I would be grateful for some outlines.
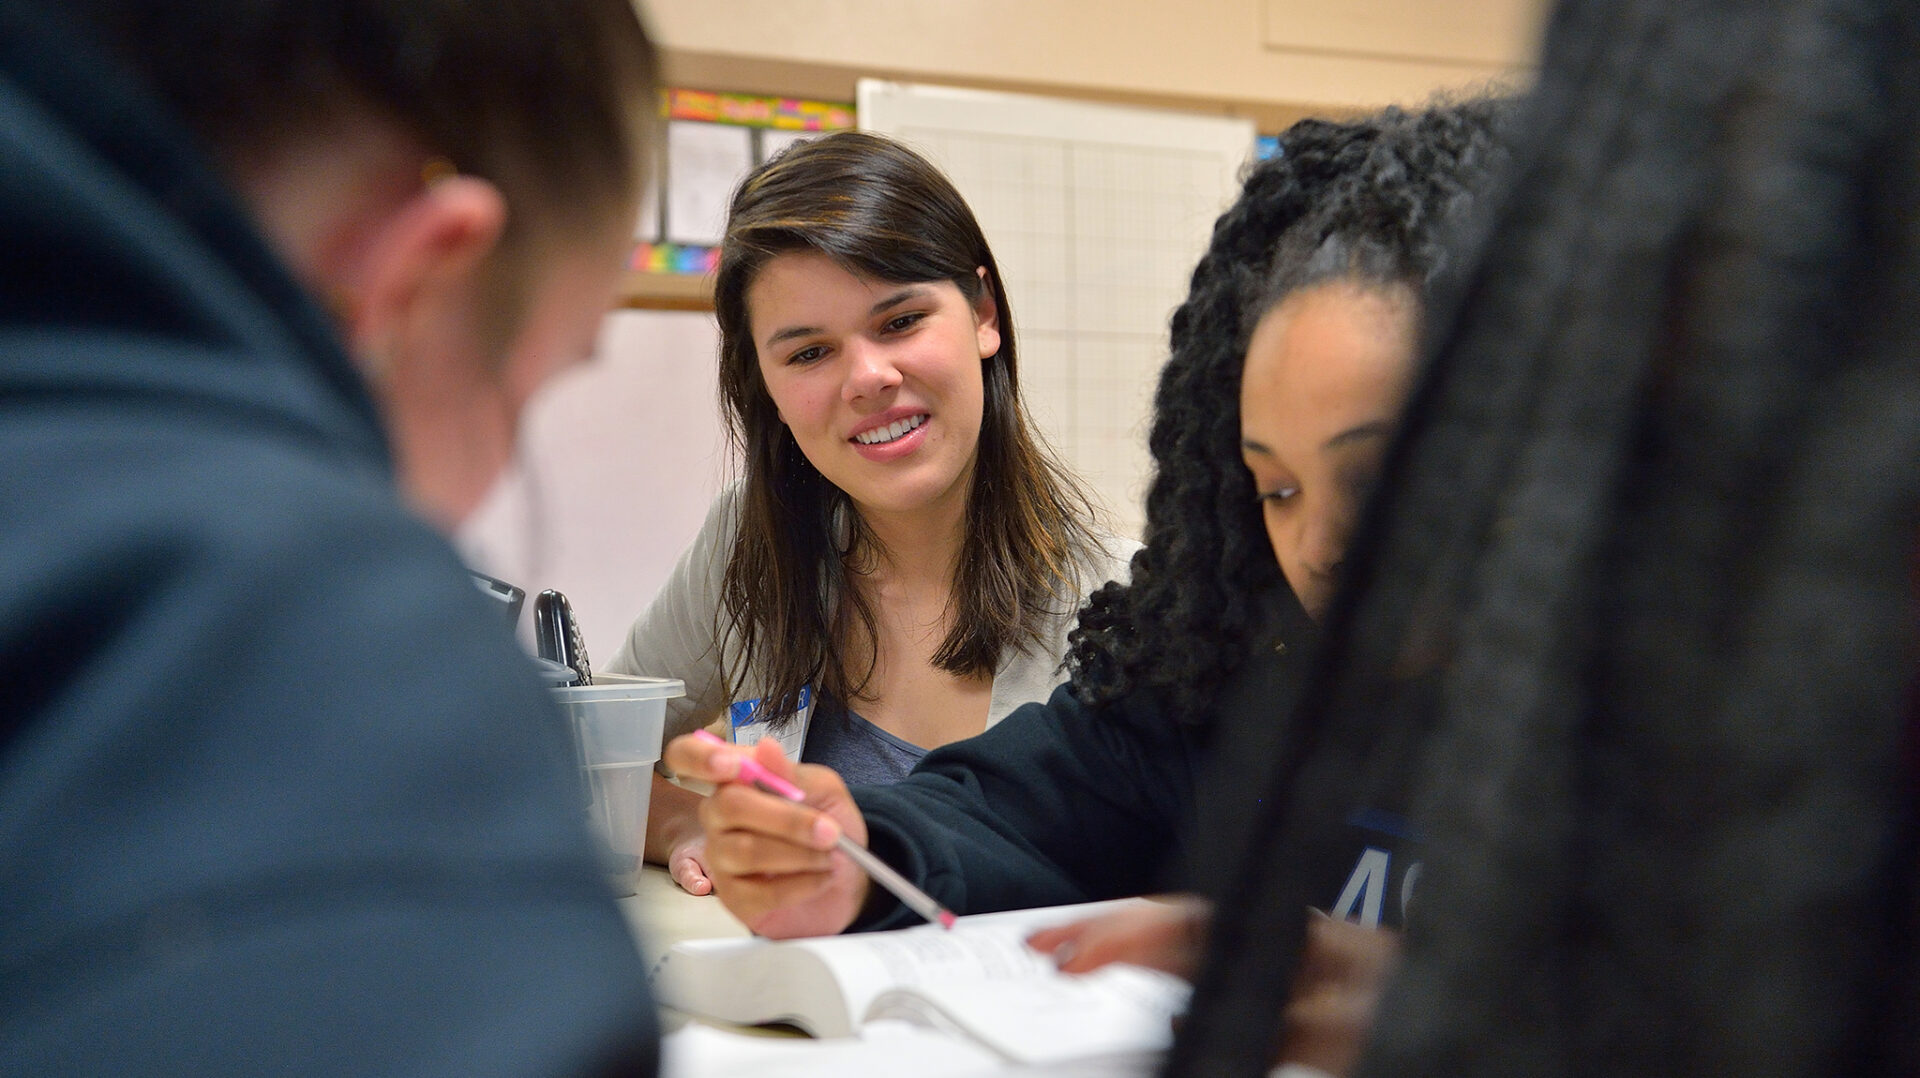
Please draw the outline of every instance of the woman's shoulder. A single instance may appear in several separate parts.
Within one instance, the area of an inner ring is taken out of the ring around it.
[[[739,533],[745,495],[742,481],[736,479],[726,483],[712,498],[696,533],[682,550],[679,568],[707,567],[731,549]]]
[[[735,478],[726,482],[716,494],[710,504],[702,526],[702,534],[731,534],[737,531],[745,497],[745,478]]]

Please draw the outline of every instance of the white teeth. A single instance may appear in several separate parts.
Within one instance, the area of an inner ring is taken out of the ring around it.
[[[922,414],[902,419],[883,427],[864,432],[855,436],[855,440],[862,445],[875,445],[893,441],[924,424],[928,416]]]

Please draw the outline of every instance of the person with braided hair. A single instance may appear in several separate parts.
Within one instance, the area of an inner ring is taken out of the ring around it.
[[[1280,156],[1253,168],[1236,203],[1220,220],[1172,327],[1172,356],[1160,382],[1150,443],[1158,468],[1147,502],[1146,546],[1134,559],[1131,583],[1104,587],[1083,612],[1070,655],[1072,683],[979,736],[932,753],[900,784],[849,790],[831,769],[791,763],[771,745],[748,750],[676,738],[665,754],[678,774],[722,784],[701,810],[721,898],[754,932],[779,937],[898,926],[913,918],[830,848],[845,830],[949,907],[965,914],[1197,887],[1212,870],[1187,850],[1213,849],[1253,809],[1243,768],[1283,728],[1336,580],[1344,538],[1383,455],[1413,363],[1421,310],[1432,279],[1446,268],[1443,240],[1499,156],[1500,101],[1478,100],[1348,122],[1302,121],[1282,136]],[[1390,814],[1379,811],[1334,834],[1300,871],[1320,882],[1321,905],[1371,924],[1395,924],[1411,881]],[[731,782],[745,752],[808,791],[807,805],[794,805]]]
[[[1920,1073],[1920,685],[1920,361],[1920,8],[1905,0],[1770,0],[1764,3],[1561,0],[1547,25],[1538,81],[1516,130],[1511,174],[1430,315],[1432,356],[1348,567],[1348,581],[1295,724],[1311,737],[1260,787],[1269,805],[1216,908],[1206,959],[1167,1074],[1211,1078],[1265,1075],[1263,1042],[1289,986],[1308,891],[1276,869],[1315,841],[1326,790],[1351,788],[1387,741],[1415,760],[1412,806],[1431,868],[1359,1074],[1409,1076],[1850,1078]]]

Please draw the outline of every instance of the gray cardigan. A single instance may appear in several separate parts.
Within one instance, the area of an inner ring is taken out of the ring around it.
[[[678,678],[686,684],[686,696],[669,702],[665,737],[671,738],[691,731],[737,703],[756,701],[764,695],[763,672],[749,668],[733,634],[725,632],[720,583],[737,528],[740,487],[734,483],[716,498],[698,534],[681,556],[664,586],[631,628],[625,642],[606,668],[612,672]],[[1046,699],[1054,687],[1066,680],[1062,662],[1079,603],[1076,608],[1059,610],[1046,627],[1044,646],[1010,649],[995,672],[987,719],[989,729],[1023,703]],[[1086,567],[1079,583],[1082,597],[1110,579],[1127,580],[1128,564],[1137,542],[1108,537],[1099,563]],[[793,723],[775,733],[791,758],[799,759],[812,709],[810,698]],[[737,731],[741,741],[757,740],[758,732],[744,727]]]

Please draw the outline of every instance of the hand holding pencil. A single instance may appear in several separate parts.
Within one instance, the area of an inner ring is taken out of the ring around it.
[[[838,775],[829,768],[790,762],[770,738],[748,748],[695,734],[674,739],[666,747],[664,761],[679,777],[716,784],[716,790],[699,806],[700,818],[707,835],[706,865],[722,903],[753,932],[774,938],[834,934],[848,926],[866,901],[871,885],[870,875],[841,850],[842,837],[863,852],[867,837],[865,822]],[[757,787],[743,776],[774,780],[769,786],[787,783],[804,796],[804,803]]]

